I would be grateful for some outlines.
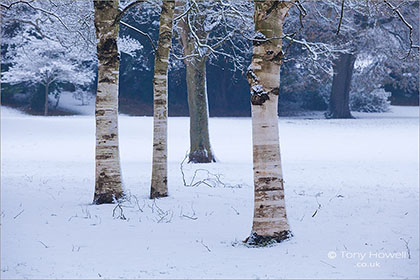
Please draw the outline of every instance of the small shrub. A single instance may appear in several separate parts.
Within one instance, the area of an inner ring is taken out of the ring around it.
[[[389,110],[390,102],[388,99],[390,98],[391,94],[390,92],[386,92],[383,88],[379,88],[374,90],[369,93],[363,92],[355,92],[350,95],[350,107],[352,111],[365,112],[385,112]]]

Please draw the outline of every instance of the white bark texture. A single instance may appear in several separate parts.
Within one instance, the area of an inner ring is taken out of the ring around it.
[[[255,189],[254,202],[254,216],[251,236],[246,240],[250,244],[264,244],[271,241],[279,242],[290,237],[291,235],[286,213],[286,208],[284,194],[284,186],[280,154],[278,120],[278,98],[280,83],[280,70],[282,59],[282,45],[281,38],[284,19],[293,2],[288,1],[256,1],[254,17],[256,36],[254,40],[253,54],[247,77],[251,87],[252,127],[253,146],[254,184]]]
[[[168,66],[172,35],[172,23],[174,11],[174,1],[167,0],[162,2],[162,9],[160,17],[159,39],[155,57],[153,85],[154,87],[154,122],[153,155],[152,177],[150,198],[164,197],[168,195],[167,176],[168,178],[167,169],[167,99],[168,101],[167,88]]]
[[[118,24],[115,20],[119,13],[118,8],[118,0],[113,0],[103,1],[94,1],[95,17],[94,17],[97,39],[98,73],[98,80],[95,117],[96,117],[96,176],[94,202],[98,204],[107,203],[111,203],[122,196],[123,192],[122,187],[121,173],[119,152],[118,129],[118,91],[119,65],[120,59],[117,47],[117,40],[119,28]]]

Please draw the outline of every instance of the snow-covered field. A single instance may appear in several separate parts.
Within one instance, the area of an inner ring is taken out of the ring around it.
[[[188,147],[188,118],[169,118],[169,197],[153,201],[148,199],[151,172],[152,118],[121,116],[120,121],[120,141],[124,183],[130,199],[112,213],[115,205],[92,205],[94,182],[94,116],[33,117],[2,107],[1,124],[1,278],[216,278],[415,278],[419,277],[419,107],[392,107],[393,112],[382,114],[358,114],[355,120],[334,120],[299,118],[281,118],[279,122],[288,214],[294,237],[289,241],[267,248],[249,248],[241,244],[251,231],[253,198],[251,144],[251,120],[247,118],[214,118],[210,120],[211,140],[219,163],[183,166],[188,184],[195,169],[203,168],[220,175],[225,185],[187,187],[183,185],[180,164]],[[206,176],[204,171],[200,171],[199,176]]]

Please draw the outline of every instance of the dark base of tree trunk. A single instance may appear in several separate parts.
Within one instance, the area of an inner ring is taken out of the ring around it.
[[[168,193],[161,193],[152,189],[151,190],[150,199],[160,198],[167,197],[168,195]]]
[[[202,150],[200,151],[195,151],[190,153],[189,155],[189,159],[188,163],[207,163],[216,162],[216,160],[212,153]]]
[[[327,112],[326,111],[325,116],[328,119],[355,119],[355,117],[351,115],[351,113],[342,114]]]
[[[115,201],[123,197],[123,193],[106,193],[96,194],[95,192],[93,203],[98,205],[101,204],[110,204],[115,203]]]
[[[289,231],[283,231],[273,236],[263,236],[253,233],[246,239],[243,241],[248,245],[258,247],[263,247],[271,245],[276,243],[280,243],[293,237],[293,234]]]

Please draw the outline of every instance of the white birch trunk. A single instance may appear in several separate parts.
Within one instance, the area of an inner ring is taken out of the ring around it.
[[[117,47],[117,40],[119,28],[119,22],[114,22],[118,14],[118,0],[113,0],[103,1],[94,1],[95,17],[94,17],[97,39],[98,73],[98,80],[95,117],[96,117],[96,176],[94,202],[98,204],[107,203],[112,203],[116,199],[120,198],[123,194],[119,153],[118,132],[118,93],[119,65],[120,59]]]
[[[282,59],[282,44],[281,39],[265,39],[270,38],[281,38],[283,21],[288,11],[293,3],[289,1],[255,1],[255,9],[254,16],[256,36],[254,40],[253,54],[247,77],[251,87],[252,127],[254,185],[255,189],[254,200],[254,215],[251,236],[246,240],[250,244],[263,245],[271,241],[281,242],[291,236],[290,230],[287,218],[284,194],[284,186],[280,154],[278,120],[278,98],[280,83],[280,70]]]
[[[154,75],[153,83],[154,87],[154,116],[153,149],[153,156],[152,177],[150,198],[164,197],[168,195],[167,176],[168,178],[167,169],[167,101],[168,97],[167,92],[167,81],[169,56],[171,47],[172,31],[172,22],[174,11],[174,1],[163,1],[160,19],[159,38],[158,44],[155,56]]]

